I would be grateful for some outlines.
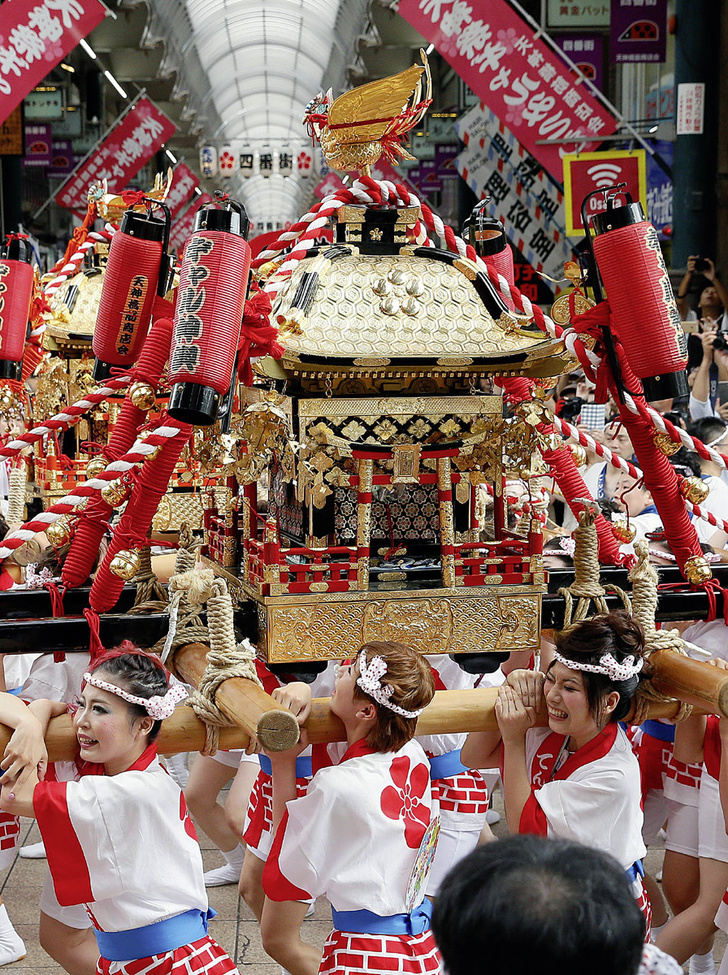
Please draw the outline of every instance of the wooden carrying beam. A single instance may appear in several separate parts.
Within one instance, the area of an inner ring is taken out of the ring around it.
[[[439,691],[418,720],[417,733],[421,735],[489,730],[496,730],[494,707],[498,692],[497,688],[480,688],[468,690]],[[261,707],[268,707],[260,687],[242,678],[230,678],[217,694],[226,689],[230,691],[230,698],[225,694],[227,710],[240,727],[220,729],[220,747],[226,749],[247,747],[250,730],[261,725]],[[158,744],[160,753],[165,754],[199,750],[204,746],[205,734],[204,724],[193,714],[191,707],[177,707],[172,716],[163,722]],[[344,727],[339,718],[331,712],[329,697],[312,701],[312,712],[305,726],[311,743],[345,740]],[[700,668],[703,675],[704,688],[690,691],[692,698],[702,711],[720,713],[719,706],[713,703],[721,697],[715,686],[725,689],[728,673],[665,651],[659,651]],[[51,720],[46,738],[50,760],[70,760],[78,752],[69,714]],[[647,718],[671,718],[676,716],[679,705],[675,701],[651,705]],[[0,753],[4,749],[11,731],[0,724]],[[661,676],[661,690],[675,686]],[[670,659],[666,665],[680,670],[680,664]],[[186,672],[193,677],[191,665]],[[263,718],[271,711],[262,711]]]

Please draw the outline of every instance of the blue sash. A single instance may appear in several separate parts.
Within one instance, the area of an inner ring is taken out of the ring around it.
[[[117,932],[107,932],[94,930],[100,955],[110,961],[124,961],[149,957],[167,952],[202,939],[207,935],[208,921],[217,913],[209,908],[206,913],[198,909],[193,909],[162,921],[141,927]]]
[[[429,759],[431,770],[431,780],[441,779],[457,775],[469,770],[461,763],[461,750],[458,749]]]
[[[408,914],[403,913],[387,916],[381,916],[367,910],[349,911],[336,911],[332,906],[332,920],[335,929],[349,933],[367,933],[383,935],[417,935],[429,930],[432,911],[432,904],[426,897],[420,905]]]
[[[641,727],[644,733],[656,739],[667,742],[673,742],[675,735],[675,726],[664,724],[655,720],[648,719],[642,723]]]
[[[295,774],[296,778],[309,778],[313,775],[312,764],[312,760],[310,756],[300,756],[296,759],[295,768]],[[259,754],[258,757],[261,769],[265,774],[272,775],[272,765],[270,759],[265,754]]]
[[[635,882],[638,876],[640,877],[644,877],[645,873],[642,859],[636,861],[632,866],[625,871],[628,881],[631,884]]]

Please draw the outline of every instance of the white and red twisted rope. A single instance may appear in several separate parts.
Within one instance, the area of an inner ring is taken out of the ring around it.
[[[642,479],[642,471],[630,462],[613,452],[604,445],[595,440],[590,436],[557,416],[553,417],[554,424],[566,435],[604,459],[612,466],[628,474],[637,480]],[[728,533],[728,521],[717,518],[713,513],[703,510],[697,505],[684,498],[685,507],[698,518]]]
[[[132,375],[123,375],[107,380],[105,385],[97,389],[48,420],[0,448],[0,457],[8,457],[16,455],[28,446],[39,441],[50,433],[65,431],[72,426],[89,410],[103,402],[111,396],[125,389],[132,379]]]
[[[97,494],[111,481],[115,480],[138,464],[143,462],[148,455],[174,438],[183,435],[189,438],[189,427],[165,416],[163,424],[146,433],[143,440],[138,438],[128,452],[118,459],[112,462],[96,476],[76,486],[70,494],[65,496],[16,530],[6,535],[0,548],[0,560],[6,558],[39,532],[44,530],[64,515],[73,512],[89,498]]]

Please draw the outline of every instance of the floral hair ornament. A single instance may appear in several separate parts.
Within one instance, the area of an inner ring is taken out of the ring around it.
[[[636,655],[627,658],[620,664],[610,652],[602,655],[598,664],[591,664],[575,661],[562,656],[558,651],[554,651],[554,659],[570,669],[605,675],[615,681],[623,681],[635,676],[643,669],[644,659]]]
[[[410,711],[405,709],[390,701],[395,689],[390,685],[381,683],[382,677],[387,673],[387,665],[385,660],[379,655],[374,656],[368,664],[366,654],[363,649],[358,656],[360,674],[355,683],[378,703],[392,711],[406,718],[417,718],[425,708]]]
[[[129,703],[138,705],[145,709],[148,715],[155,720],[162,720],[168,718],[173,712],[177,704],[188,697],[188,693],[181,684],[176,684],[168,688],[167,692],[162,696],[157,695],[150,698],[145,698],[133,695],[115,684],[103,680],[91,673],[86,672],[84,676],[85,683],[118,696]]]

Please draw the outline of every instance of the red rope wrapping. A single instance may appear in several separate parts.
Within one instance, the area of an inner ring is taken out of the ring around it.
[[[643,473],[644,484],[650,490],[655,505],[660,516],[668,545],[683,572],[686,562],[691,556],[702,556],[702,550],[679,489],[679,479],[677,473],[667,457],[661,452],[654,442],[654,433],[651,421],[631,412],[624,404],[620,404],[620,418],[628,433]],[[625,356],[620,354],[620,365],[623,378],[630,389],[639,388],[639,382],[632,372]],[[611,382],[614,398],[618,401],[616,385]]]
[[[276,341],[279,333],[277,328],[270,323],[270,314],[272,306],[271,298],[253,282],[251,286],[251,296],[245,303],[239,345],[239,360],[238,371],[240,380],[247,386],[252,386],[254,381],[251,365],[251,358],[269,355],[277,359],[283,355],[283,347]]]
[[[85,608],[83,614],[87,621],[90,629],[89,651],[92,663],[105,652],[105,648],[102,643],[100,637],[100,620],[98,614],[93,610],[89,608]]]
[[[571,451],[564,447],[553,449],[539,449],[572,513],[578,519],[585,506],[574,499],[578,498],[591,499],[591,495],[577,468]],[[618,565],[628,564],[629,558],[620,552],[618,544],[606,519],[600,512],[595,521],[598,540],[598,550],[600,561],[607,564]],[[534,382],[524,377],[497,377],[496,381],[504,390],[505,397],[508,402],[514,404],[530,399]],[[543,423],[538,426],[538,431],[545,434],[554,433],[554,426],[550,423]]]
[[[99,547],[114,508],[99,495],[90,500],[80,514],[80,518],[62,569],[62,582],[68,589],[81,586],[90,574],[99,551]],[[132,381],[144,381],[156,390],[169,355],[172,332],[172,321],[169,317],[156,320],[148,334],[137,364],[132,373]],[[139,428],[147,421],[147,413],[134,406],[127,394],[107,446],[101,452],[108,462],[116,460],[127,452],[135,441]]]
[[[165,426],[176,426],[182,431],[181,435],[168,440],[157,457],[146,462],[129,499],[126,509],[117,527],[104,559],[95,576],[91,589],[89,601],[91,608],[97,612],[107,612],[117,603],[125,582],[109,570],[113,558],[124,549],[141,547],[146,539],[159,503],[166,490],[178,459],[192,432],[191,425],[174,420],[165,414],[162,421]]]

